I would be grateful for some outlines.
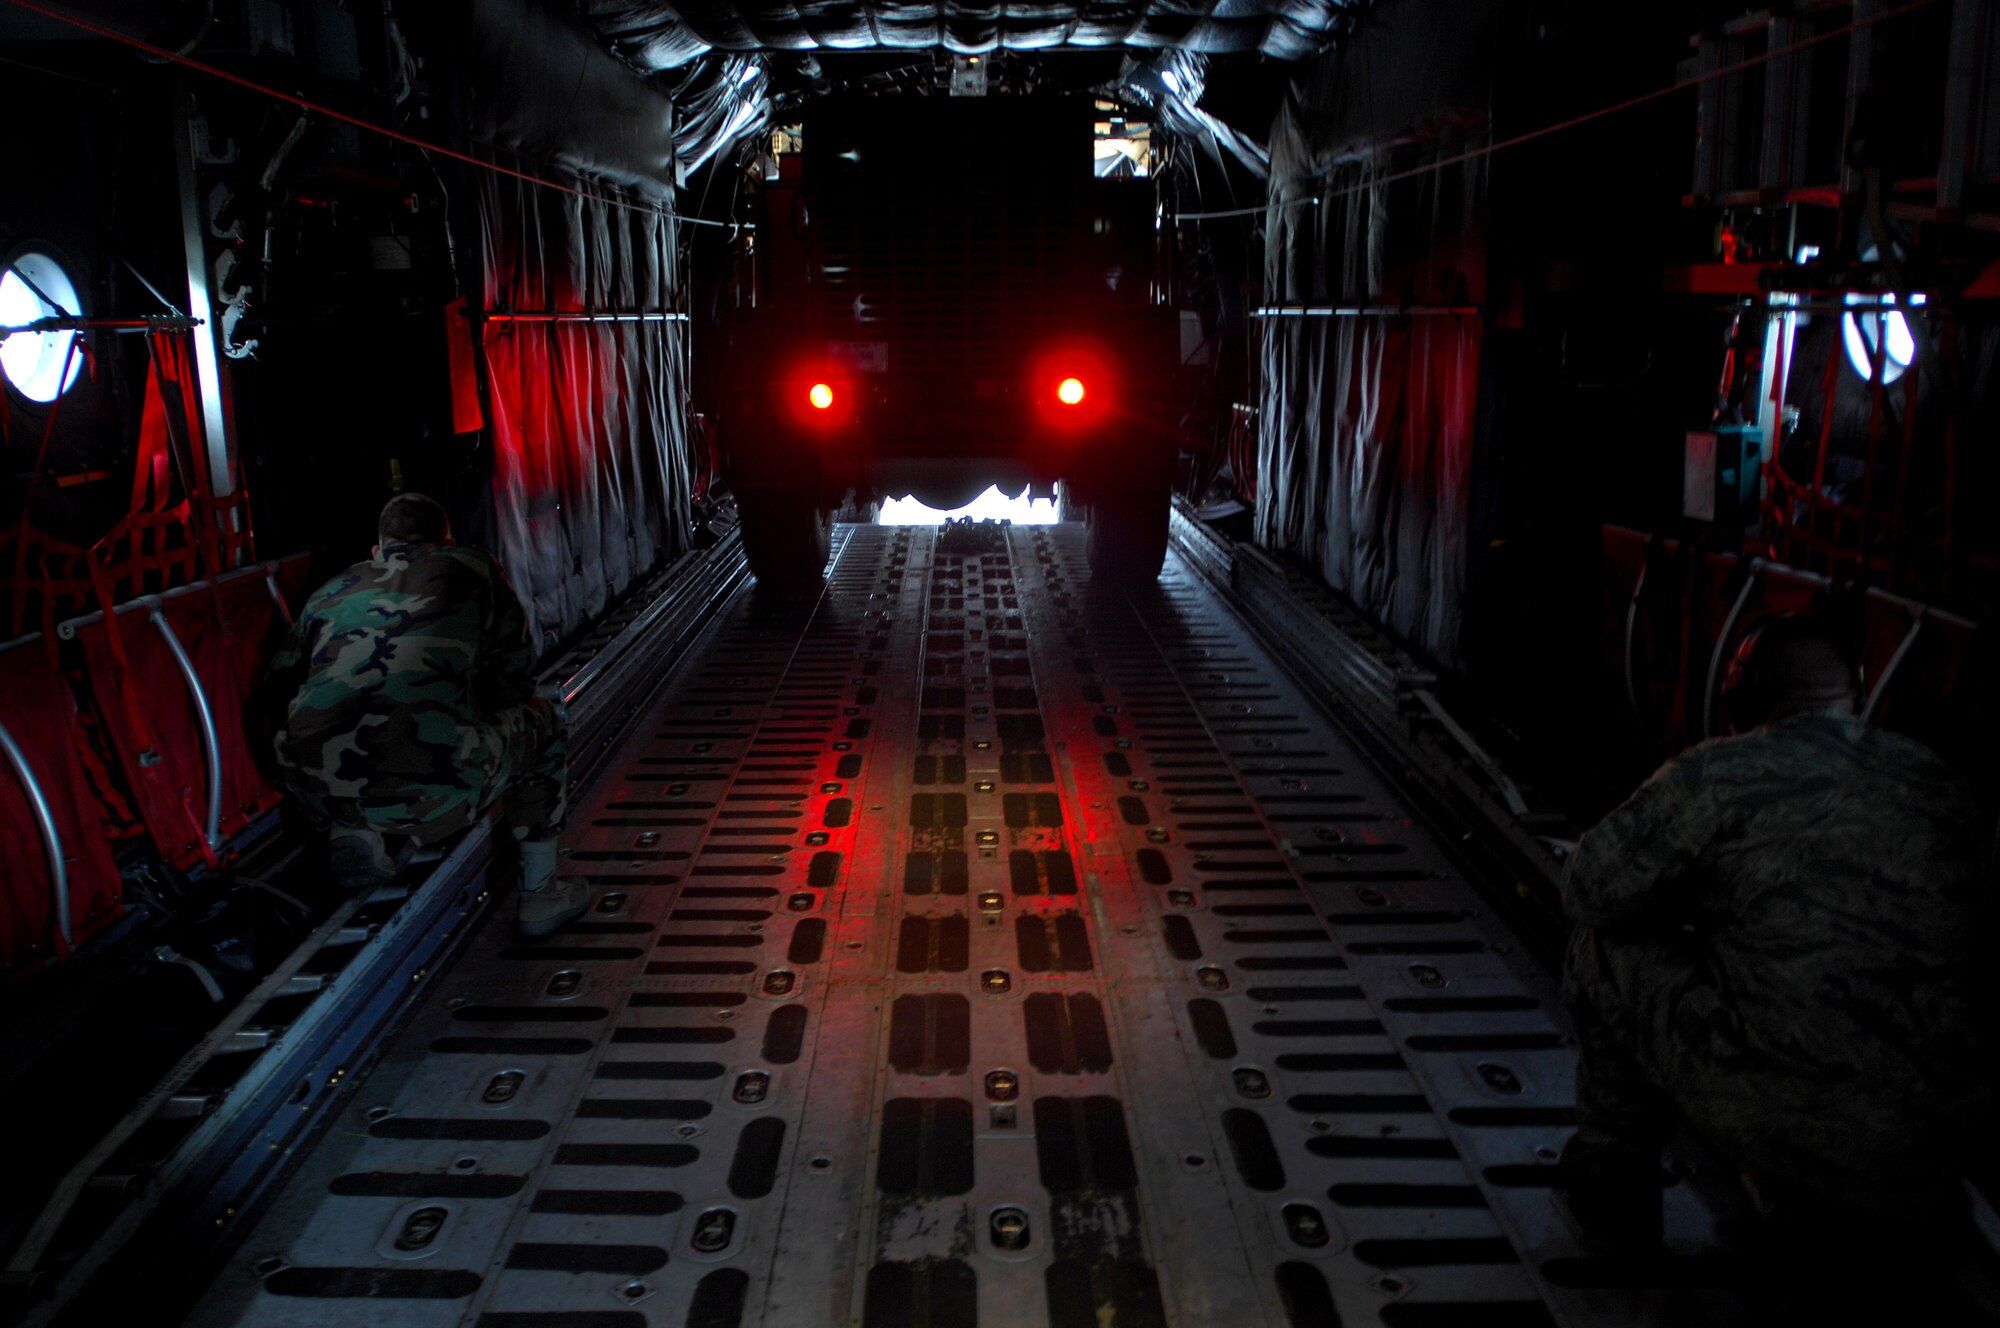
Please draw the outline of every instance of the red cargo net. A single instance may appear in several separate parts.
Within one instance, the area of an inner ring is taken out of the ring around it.
[[[201,418],[188,333],[153,333],[146,338],[151,353],[127,514],[106,534],[86,548],[33,528],[29,521],[30,505],[24,501],[21,520],[9,536],[0,568],[5,568],[8,612],[12,636],[37,627],[48,637],[56,621],[243,565],[255,558],[247,496],[239,484],[231,495],[215,497],[192,425]],[[43,431],[43,453],[58,421],[62,399],[58,397]]]
[[[85,677],[126,785],[160,855],[177,868],[216,863],[222,845],[281,800],[281,791],[265,773],[268,738],[249,711],[249,699],[289,621],[289,610],[277,601],[301,599],[307,559],[301,555],[280,566],[285,587],[261,568],[247,569],[182,593],[64,628],[80,644],[86,661]],[[221,772],[219,801],[212,819],[209,736],[203,721],[203,705],[215,737],[214,751]],[[211,818],[217,829],[213,843],[207,835]],[[186,658],[187,669],[173,651],[176,643]]]

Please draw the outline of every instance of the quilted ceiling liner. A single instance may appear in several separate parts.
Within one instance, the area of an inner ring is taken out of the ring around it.
[[[1058,3],[1025,0],[914,2],[907,0],[677,0],[579,0],[579,10],[615,53],[645,74],[674,70],[709,52],[825,52],[938,49],[971,56],[1007,51],[1136,49],[1150,52],[1174,49],[1212,55],[1255,53],[1283,61],[1305,60],[1336,36],[1362,0],[1087,0]]]

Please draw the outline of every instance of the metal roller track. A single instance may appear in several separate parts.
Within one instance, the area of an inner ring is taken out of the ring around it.
[[[804,601],[737,592],[574,810],[565,855],[600,891],[584,921],[532,945],[490,921],[435,986],[220,1272],[191,1321],[204,1325],[694,1328],[1257,1325],[1279,1328],[1728,1323],[1742,1316],[1703,1258],[1713,1222],[1692,1186],[1668,1176],[1669,1258],[1638,1263],[1586,1256],[1550,1206],[1551,1162],[1570,1125],[1573,1059],[1552,985],[1421,824],[1177,553],[1157,586],[1130,600],[1091,589],[1078,527],[846,528],[824,594]]]

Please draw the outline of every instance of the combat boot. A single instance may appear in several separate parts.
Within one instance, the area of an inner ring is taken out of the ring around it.
[[[1583,1243],[1631,1254],[1659,1251],[1663,1238],[1663,1206],[1658,1153],[1619,1144],[1599,1144],[1585,1139],[1581,1132],[1566,1143],[1558,1162],[1558,1185],[1553,1198]]]
[[[583,914],[590,905],[591,890],[588,882],[580,877],[557,877],[555,873],[558,847],[556,838],[524,840],[520,842],[521,884],[515,919],[516,929],[522,936],[532,938],[546,936]]]
[[[519,894],[515,923],[516,930],[524,937],[537,938],[549,935],[584,913],[590,905],[592,892],[589,882],[581,877],[559,877],[542,889],[531,891],[524,888]]]

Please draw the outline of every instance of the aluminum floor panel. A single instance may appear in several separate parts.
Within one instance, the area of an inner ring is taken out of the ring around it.
[[[1689,1183],[1668,1187],[1669,1258],[1641,1264],[1584,1255],[1551,1205],[1552,1161],[1569,1127],[1574,1060],[1553,988],[1397,797],[1176,554],[1158,586],[1129,599],[1091,588],[1080,527],[841,528],[826,592],[815,600],[738,593],[594,787],[576,791],[564,860],[600,891],[587,918],[534,944],[492,919],[359,1084],[208,1292],[193,1323],[298,1328],[810,1328],[1101,1328],[1695,1324],[1741,1319],[1708,1258],[1714,1222]]]

